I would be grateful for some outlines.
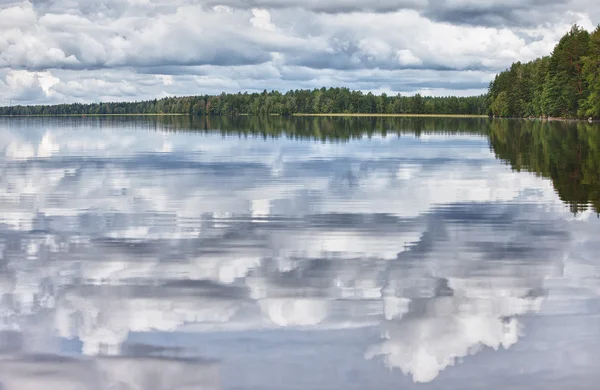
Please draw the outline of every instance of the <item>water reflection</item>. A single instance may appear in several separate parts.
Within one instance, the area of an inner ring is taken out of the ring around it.
[[[592,125],[582,122],[552,122],[548,123],[537,121],[499,121],[492,121],[490,136],[490,142],[496,155],[500,158],[507,161],[516,170],[528,170],[551,179],[556,190],[562,200],[570,205],[574,213],[586,210],[590,204],[596,212],[600,212],[600,130],[598,125]]]
[[[199,360],[183,359],[165,359],[138,357],[133,358],[119,357],[100,357],[93,360],[77,359],[47,355],[30,355],[22,357],[0,358],[0,376],[3,388],[10,389],[37,389],[41,388],[73,390],[92,389],[154,389],[158,390],[177,389],[214,389],[219,387],[218,369],[214,363]]]
[[[599,221],[585,205],[597,202],[593,189],[594,129],[581,125],[489,120],[300,118],[294,119],[160,117],[156,118],[0,119],[0,170],[0,383],[2,388],[88,388],[89,377],[99,378],[94,388],[186,388],[392,388],[416,386],[397,373],[407,374],[411,381],[455,388],[476,388],[479,382],[519,374],[516,387],[559,382],[546,370],[556,365],[558,355],[572,349],[570,361],[559,366],[560,378],[577,381],[583,390],[597,377],[593,356],[598,356],[599,265],[595,259]],[[567,334],[550,337],[543,330],[577,328],[578,340]],[[515,171],[495,159],[494,153],[514,168],[531,170],[542,176]],[[583,174],[557,174],[563,167]],[[566,176],[570,187],[560,186]]]

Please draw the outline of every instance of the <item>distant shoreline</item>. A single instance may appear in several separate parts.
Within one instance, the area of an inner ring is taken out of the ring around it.
[[[252,115],[248,114],[228,115],[193,115],[178,113],[133,113],[129,114],[36,114],[14,115],[4,115],[0,114],[0,117],[113,117],[136,116],[181,116],[204,117],[246,117],[250,116],[263,117],[286,117],[285,115],[274,114],[266,115]],[[488,118],[488,115],[449,114],[385,114],[351,113],[337,113],[315,114],[295,113],[287,117],[409,117],[450,118]]]
[[[437,117],[444,118],[488,118],[488,115],[450,114],[384,114],[373,114],[351,113],[333,113],[313,114],[309,114],[297,113],[292,116],[301,117],[429,117],[433,118]]]
[[[174,113],[132,113],[130,114],[35,114],[13,115],[6,115],[0,114],[0,117],[106,117],[129,116],[189,116],[188,114]]]
[[[522,118],[514,117],[491,117],[487,115],[463,114],[382,114],[358,113],[325,113],[319,114],[297,113],[290,115],[271,114],[267,115],[254,115],[248,114],[226,115],[194,115],[178,113],[132,113],[128,114],[36,114],[14,115],[4,115],[0,114],[0,118],[8,118],[12,117],[16,118],[37,117],[70,117],[74,118],[99,117],[164,117],[168,116],[191,117],[209,117],[249,117],[253,116],[262,118],[267,117],[321,117],[374,118],[454,118],[459,119],[480,118],[518,120],[549,121],[582,122],[595,123],[600,123],[600,120],[592,120],[577,118],[564,118],[552,117],[536,118],[526,117]]]

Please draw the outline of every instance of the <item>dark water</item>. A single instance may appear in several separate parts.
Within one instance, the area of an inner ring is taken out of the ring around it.
[[[196,119],[169,117],[161,118],[0,118],[0,389],[300,389],[596,389],[600,376],[600,240],[600,127],[579,123],[438,119],[266,119],[246,118]]]

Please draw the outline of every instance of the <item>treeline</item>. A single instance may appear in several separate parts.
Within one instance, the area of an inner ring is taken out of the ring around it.
[[[418,94],[411,96],[389,96],[385,94],[377,95],[355,91],[345,88],[322,88],[311,90],[295,90],[282,93],[276,91],[257,93],[245,93],[176,97],[172,97],[147,101],[85,104],[70,104],[0,107],[0,115],[82,115],[115,114],[171,114],[229,116],[234,115],[280,115],[346,113],[351,114],[442,114],[487,115],[487,100],[485,95],[470,97],[431,97]]]
[[[497,75],[489,87],[490,115],[502,117],[523,117],[600,118],[600,25],[592,34],[576,25],[559,41],[550,56],[541,58],[528,63],[515,63],[507,70]]]

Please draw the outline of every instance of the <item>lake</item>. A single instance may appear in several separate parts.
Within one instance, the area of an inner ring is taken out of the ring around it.
[[[600,240],[600,126],[586,123],[444,118],[288,118],[91,117],[85,118],[0,118],[0,389],[222,389],[226,390],[399,389],[595,389],[600,378]]]

